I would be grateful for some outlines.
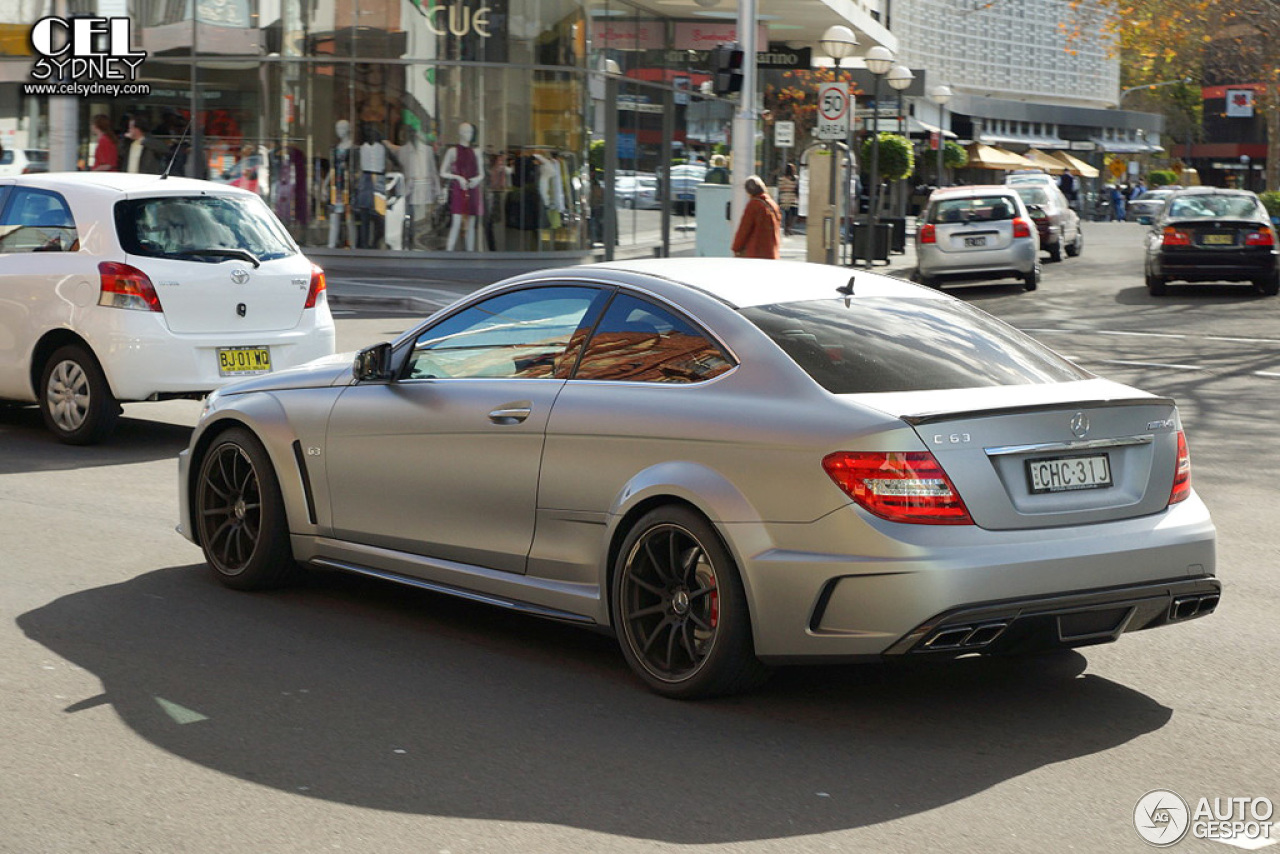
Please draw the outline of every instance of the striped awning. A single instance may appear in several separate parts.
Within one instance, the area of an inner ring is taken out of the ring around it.
[[[1003,171],[1010,171],[1020,169],[1035,169],[1035,164],[1020,155],[998,148],[978,143],[972,143],[968,148],[969,160],[967,165],[972,168],[988,169]]]
[[[1054,151],[1052,156],[1062,161],[1069,168],[1077,172],[1081,177],[1088,178],[1097,178],[1100,174],[1098,169],[1064,151]]]

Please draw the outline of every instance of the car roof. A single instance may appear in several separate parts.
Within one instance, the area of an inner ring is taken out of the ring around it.
[[[592,270],[611,270],[638,274],[704,292],[735,308],[833,298],[840,296],[836,289],[853,282],[853,297],[943,298],[936,291],[893,277],[850,268],[793,261],[752,259],[706,258],[685,258],[642,259],[610,262],[573,268],[558,272],[579,277]]]
[[[13,179],[22,185],[59,192],[70,191],[74,193],[88,191],[106,195],[175,195],[208,193],[254,195],[246,190],[228,185],[201,180],[175,176],[164,178],[158,175],[115,172],[51,172],[22,175]]]
[[[1001,184],[988,184],[986,185],[968,185],[936,189],[931,195],[931,199],[967,198],[978,195],[985,195],[996,193],[1008,196],[1015,193],[1013,186]]]
[[[1221,188],[1205,186],[1198,186],[1194,187],[1188,187],[1177,190],[1178,195],[1229,195],[1250,197],[1254,197],[1257,195],[1251,191],[1237,189]]]

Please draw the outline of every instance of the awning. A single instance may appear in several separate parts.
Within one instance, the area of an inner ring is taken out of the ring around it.
[[[938,126],[922,121],[912,116],[907,116],[907,126],[910,134],[931,134],[938,133],[940,129]],[[949,130],[941,130],[944,138],[951,139],[956,139],[957,135],[953,132]]]
[[[985,144],[1008,145],[1025,145],[1038,148],[1065,149],[1070,146],[1070,142],[1056,136],[1044,134],[991,133],[983,132],[977,140]]]
[[[1053,155],[1033,148],[1027,151],[1023,156],[1030,161],[1037,167],[1051,174],[1059,174],[1065,171],[1069,167],[1062,161],[1054,157]]]
[[[967,167],[1005,171],[1021,169],[1035,169],[1035,164],[1020,155],[1001,149],[975,142],[968,147],[969,160]]]
[[[1110,140],[1099,138],[1090,139],[1100,149],[1108,153],[1119,154],[1136,154],[1157,152],[1164,150],[1157,146],[1144,142],[1124,140]]]
[[[1100,174],[1098,169],[1083,161],[1064,151],[1055,151],[1050,155],[1060,160],[1082,177],[1087,178],[1097,178]]]

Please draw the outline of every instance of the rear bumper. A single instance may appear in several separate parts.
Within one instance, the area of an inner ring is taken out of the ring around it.
[[[948,252],[926,245],[917,245],[918,267],[922,275],[938,279],[954,279],[1007,276],[1024,276],[1033,269],[1038,259],[1038,241],[1020,239],[1015,244],[1005,248],[988,250],[974,250],[963,252]]]
[[[1152,267],[1154,274],[1167,279],[1189,281],[1253,280],[1277,274],[1279,253],[1260,247],[1257,251],[1239,250],[1228,252],[1195,249],[1173,252],[1166,251],[1153,256]]]

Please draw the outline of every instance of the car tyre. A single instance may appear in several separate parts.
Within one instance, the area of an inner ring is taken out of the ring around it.
[[[750,616],[745,591],[736,566],[712,525],[690,508],[664,505],[647,513],[632,527],[619,550],[613,574],[612,607],[619,645],[628,664],[653,691],[668,698],[692,700],[737,693],[762,684],[770,670],[755,657]]]
[[[1151,296],[1161,296],[1165,294],[1167,290],[1167,280],[1163,277],[1147,273],[1145,279],[1146,286]]]
[[[1254,280],[1253,284],[1260,293],[1265,296],[1275,296],[1280,293],[1280,273],[1273,273],[1271,276]]]
[[[927,275],[921,272],[918,267],[912,270],[910,277],[912,281],[918,284],[935,289],[940,288],[940,281],[935,277]]]
[[[67,345],[57,349],[46,362],[41,373],[40,408],[45,425],[60,441],[72,445],[88,445],[98,443],[107,437],[113,429],[121,411],[119,404],[112,393],[101,367],[95,357],[82,345]]]
[[[218,436],[202,459],[193,497],[196,531],[207,562],[223,585],[240,590],[260,590],[283,586],[295,580],[300,571],[293,559],[285,510],[279,483],[268,455],[262,443],[247,429],[233,428]]]
[[[1067,257],[1077,257],[1081,255],[1083,248],[1084,238],[1082,229],[1077,229],[1076,236],[1072,243],[1067,245],[1066,250]]]
[[[1048,253],[1050,262],[1061,262],[1063,257],[1062,243],[1061,238],[1048,249]]]
[[[1041,266],[1037,261],[1033,266],[1024,276],[1022,276],[1025,291],[1033,291],[1037,289],[1041,279]]]

